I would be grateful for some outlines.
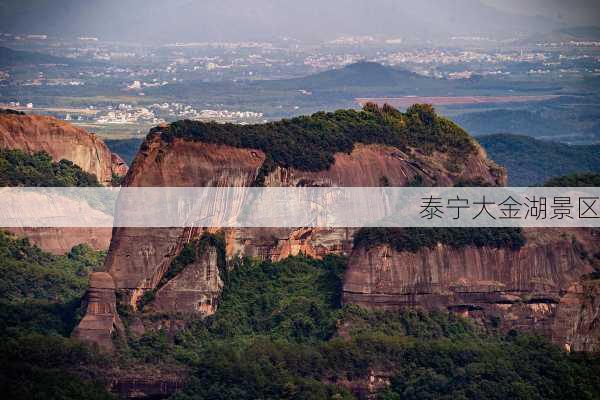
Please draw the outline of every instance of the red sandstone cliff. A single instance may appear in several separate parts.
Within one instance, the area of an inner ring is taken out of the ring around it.
[[[395,309],[418,306],[428,309],[447,310],[483,321],[494,319],[500,323],[499,328],[505,331],[512,329],[532,331],[546,336],[568,349],[576,351],[599,351],[598,340],[600,333],[598,285],[592,282],[580,281],[581,277],[592,272],[593,268],[586,254],[597,251],[600,232],[587,229],[526,229],[527,243],[518,250],[478,247],[455,248],[440,244],[433,248],[423,248],[415,252],[394,250],[388,245],[377,245],[371,248],[359,247],[353,251],[344,279],[343,302],[370,308]]]
[[[108,273],[102,272],[95,272],[90,275],[90,282],[87,297],[87,309],[84,317],[74,331],[73,336],[83,341],[95,344],[108,351],[114,351],[113,336],[117,333],[124,334],[124,328],[117,313],[116,304],[115,287],[113,279]]]
[[[70,160],[88,173],[95,174],[101,184],[110,185],[113,173],[119,176],[125,175],[128,167],[119,156],[111,152],[101,139],[95,135],[68,123],[55,118],[46,116],[0,113],[0,148],[18,149],[28,152],[46,151],[56,161],[63,159]]]
[[[449,170],[448,153],[425,154],[417,149],[412,149],[408,152],[389,146],[356,144],[351,154],[336,153],[334,164],[326,171],[311,172],[279,167],[265,177],[265,186],[379,186],[383,176],[391,186],[405,186],[419,175],[426,184],[450,185],[453,181],[479,179],[491,185],[503,185],[506,179],[502,170],[486,159],[483,150],[479,149],[465,157],[458,169]],[[266,157],[261,150],[240,148],[177,138],[166,143],[158,133],[147,138],[123,183],[128,186],[252,186]],[[107,269],[114,278],[117,288],[129,294],[130,304],[134,306],[144,292],[155,288],[184,244],[201,233],[184,229],[151,229],[117,228],[114,232],[106,264]],[[234,229],[226,231],[227,256],[244,255],[276,260],[303,252],[317,257],[331,252],[346,254],[350,251],[353,229],[310,229],[300,228],[295,230],[285,229]]]
[[[99,182],[105,185],[111,185],[112,175],[123,176],[127,173],[128,167],[118,155],[111,152],[101,139],[95,135],[61,120],[52,117],[14,113],[0,112],[0,148],[18,149],[28,152],[46,151],[56,161],[63,159],[70,160],[85,171],[96,175]],[[46,251],[56,254],[63,254],[71,249],[75,244],[86,243],[96,249],[107,249],[110,243],[111,229],[107,228],[46,228],[42,229],[28,228],[10,228],[9,231],[18,235],[26,235],[32,243],[37,245]]]
[[[318,257],[328,253],[352,254],[344,282],[344,301],[368,307],[397,308],[413,306],[457,312],[481,321],[498,320],[501,329],[524,329],[544,334],[570,350],[594,351],[598,349],[599,304],[597,284],[592,281],[581,283],[580,278],[594,269],[584,254],[597,251],[598,233],[592,230],[526,230],[527,244],[518,250],[469,247],[458,249],[443,245],[414,252],[397,252],[386,246],[352,249],[353,229],[229,229],[225,231],[227,257],[243,255],[276,260],[301,252]],[[195,313],[203,316],[213,313],[222,282],[213,274],[219,271],[214,261],[214,248],[157,290],[173,259],[187,242],[200,236],[203,231],[196,229],[147,229],[119,228],[114,230],[106,266],[126,302],[135,307],[145,291],[155,291],[154,301],[149,304],[150,309],[164,313]],[[335,154],[335,161],[327,170],[313,172],[277,167],[265,177],[264,184],[270,186],[380,186],[383,176],[390,186],[405,186],[419,176],[423,184],[450,185],[460,180],[493,185],[505,185],[505,173],[487,159],[483,150],[477,148],[462,159],[458,166],[450,161],[449,154],[441,152],[426,154],[417,149],[400,150],[389,146],[355,144],[353,152]],[[248,186],[254,184],[267,155],[260,150],[233,147],[180,138],[166,141],[156,132],[147,138],[125,179],[127,186]]]

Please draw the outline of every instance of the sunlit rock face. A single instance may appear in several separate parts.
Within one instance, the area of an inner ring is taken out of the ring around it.
[[[0,112],[0,148],[17,149],[30,153],[45,151],[57,162],[63,159],[71,161],[83,170],[96,176],[99,182],[105,185],[110,185],[113,175],[123,176],[127,173],[128,167],[118,155],[111,152],[101,139],[82,129],[52,117],[32,115],[23,115],[16,112]],[[108,228],[6,228],[10,232],[20,236],[27,236],[32,244],[36,245],[48,252],[55,254],[64,254],[77,244],[85,243],[97,250],[105,250],[109,247],[112,231]]]
[[[31,243],[52,254],[61,255],[69,252],[75,246],[82,243],[89,245],[93,250],[107,250],[109,246],[112,233],[112,228],[67,227],[59,228],[1,228],[18,236],[26,236]]]
[[[95,272],[90,275],[90,283],[87,295],[87,309],[84,317],[74,331],[72,336],[82,341],[97,345],[102,349],[110,352],[114,351],[114,345],[113,338],[118,334],[124,334],[124,328],[117,312],[116,305],[115,285],[111,275],[105,272]]]
[[[598,325],[599,303],[597,283],[581,281],[581,277],[594,271],[587,254],[598,250],[599,237],[597,231],[586,229],[525,229],[527,243],[518,250],[468,246],[461,249],[440,244],[433,248],[423,248],[415,252],[394,250],[388,245],[379,245],[369,248],[356,248],[351,256],[344,280],[343,299],[345,304],[356,304],[367,308],[395,310],[417,306],[432,310],[445,310],[458,313],[487,324],[494,320],[495,327],[505,331],[512,329],[534,332],[551,338],[557,343],[575,351],[589,351],[597,348],[600,329]]]
[[[127,171],[127,167],[123,160],[116,154],[112,153],[100,138],[95,135],[68,123],[52,117],[33,115],[24,115],[9,113],[0,113],[0,148],[17,149],[30,153],[45,151],[57,162],[63,159],[71,161],[85,171],[96,176],[99,182],[106,185],[111,183],[113,174],[124,177]]]
[[[264,185],[273,187],[286,186],[342,186],[349,187],[380,186],[383,178],[389,186],[405,186],[419,177],[426,184],[450,185],[457,180],[479,180],[491,185],[502,185],[507,181],[504,172],[487,159],[481,150],[466,156],[459,170],[449,170],[448,155],[444,153],[425,154],[414,148],[408,153],[389,146],[356,144],[351,154],[337,153],[333,165],[327,170],[314,172],[278,167],[265,176]],[[124,186],[143,187],[190,187],[194,186],[237,187],[253,186],[266,159],[265,153],[260,150],[234,147],[180,138],[163,141],[158,131],[145,140],[124,181]],[[200,236],[203,230],[176,228],[118,228],[114,230],[106,265],[108,271],[114,277],[117,289],[124,293],[126,301],[135,307],[144,292],[155,289],[174,258],[189,241]],[[317,257],[329,254],[350,254],[354,229],[252,228],[251,229],[225,229],[227,257],[246,256],[275,260],[302,253]],[[174,301],[169,300],[160,307],[165,311],[174,307]],[[239,207],[241,204],[227,204],[226,207]],[[206,299],[212,295],[209,289]]]

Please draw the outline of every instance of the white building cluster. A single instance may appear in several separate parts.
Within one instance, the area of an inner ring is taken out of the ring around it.
[[[105,114],[100,116],[95,121],[102,124],[123,124],[142,123],[157,124],[164,123],[165,120],[157,117],[153,111],[145,107],[136,107],[126,104],[120,104],[114,109],[108,107],[109,111]]]
[[[170,103],[165,102],[161,104],[153,104],[149,106],[149,109],[154,111],[156,114],[173,119],[211,120],[221,122],[235,122],[239,123],[258,122],[263,121],[264,116],[262,112],[246,111],[212,110],[210,109],[199,110],[189,105],[174,102]]]

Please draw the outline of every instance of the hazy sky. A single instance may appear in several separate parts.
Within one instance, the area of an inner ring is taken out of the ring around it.
[[[600,25],[600,0],[481,0],[485,3],[504,10],[530,15],[542,15],[558,19],[570,24]]]
[[[16,33],[45,33],[62,36],[93,35],[103,39],[135,41],[154,43],[181,41],[265,39],[284,36],[317,41],[329,40],[340,35],[364,35],[368,34],[425,38],[436,38],[461,35],[510,36],[516,33],[530,34],[550,31],[568,25],[599,25],[600,0],[316,0],[0,0],[0,29]]]

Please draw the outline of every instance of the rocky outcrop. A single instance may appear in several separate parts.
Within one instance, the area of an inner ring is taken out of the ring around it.
[[[355,144],[354,149],[350,154],[336,152],[333,165],[327,170],[314,172],[289,168],[277,167],[265,176],[264,184],[270,186],[380,186],[383,180],[391,186],[405,186],[418,178],[425,184],[448,185],[457,180],[479,180],[491,185],[505,184],[506,178],[502,170],[486,159],[482,149],[463,158],[462,163],[457,169],[450,166],[448,153],[435,152],[427,154],[417,149],[400,150],[391,146]],[[157,130],[147,138],[124,181],[124,186],[167,186],[174,187],[197,186],[253,186],[266,159],[265,153],[255,149],[241,148],[181,138],[165,141]],[[107,269],[114,278],[117,287],[134,307],[145,291],[155,289],[173,259],[185,244],[202,232],[183,229],[156,229],[118,228],[114,230],[106,265]],[[318,256],[329,253],[348,254],[352,243],[353,229],[262,229],[233,229],[225,231],[227,256],[251,256],[275,260],[302,253]]]
[[[101,139],[95,135],[56,118],[45,116],[17,114],[2,112],[0,116],[0,148],[19,149],[30,153],[42,151],[46,152],[56,161],[63,159],[71,161],[85,171],[95,175],[100,183],[110,185],[113,175],[124,176],[127,171],[127,167],[125,163],[118,155],[111,152]]]
[[[128,170],[127,164],[116,154],[111,153],[103,141],[94,135],[63,121],[51,117],[32,115],[4,110],[0,112],[0,148],[17,149],[32,153],[42,151],[46,152],[56,161],[63,159],[70,160],[88,173],[95,174],[99,182],[105,185],[110,185],[113,175],[124,176]],[[112,230],[107,228],[5,228],[13,234],[27,236],[31,242],[46,251],[55,254],[64,254],[77,244],[85,243],[97,250],[105,250],[109,247]]]
[[[199,314],[203,316],[213,315],[216,310],[220,294],[223,287],[223,282],[220,276],[218,262],[218,250],[213,246],[207,246],[205,250],[196,248],[197,259],[186,267],[157,291],[151,306],[152,311],[166,313],[170,312],[186,314]]]
[[[112,352],[114,349],[113,336],[124,333],[124,327],[117,313],[116,304],[115,284],[110,274],[103,272],[95,272],[90,275],[90,281],[87,296],[87,309],[84,317],[74,331],[72,336],[82,341],[97,345],[106,351]]]
[[[568,289],[566,293],[561,299],[558,305],[552,331],[552,337],[553,341],[561,345],[568,351],[600,353],[600,280],[583,280],[572,284]]]
[[[356,248],[351,256],[344,280],[343,301],[347,304],[356,304],[367,308],[398,309],[418,306],[432,310],[446,310],[474,318],[484,323],[492,323],[504,331],[515,329],[539,333],[553,339],[557,343],[581,350],[590,348],[587,343],[598,341],[598,298],[590,287],[585,290],[579,282],[582,276],[593,272],[593,267],[586,254],[597,246],[597,232],[586,229],[529,229],[525,231],[527,243],[519,249],[468,246],[461,249],[439,244],[433,248],[423,248],[415,252],[394,250],[388,245]]]
[[[31,243],[52,254],[59,255],[67,253],[75,246],[82,243],[88,244],[93,250],[105,250],[109,248],[112,232],[112,228],[98,228],[78,227],[68,228],[64,227],[62,228],[4,228],[2,229],[8,231],[17,236],[26,236]]]
[[[577,229],[572,230],[530,229],[526,231],[527,243],[520,249],[469,246],[462,248],[439,245],[414,252],[398,252],[386,245],[352,249],[355,229],[287,228],[224,229],[226,257],[246,256],[275,260],[302,253],[317,257],[331,253],[352,255],[344,281],[343,301],[371,308],[396,309],[415,306],[456,312],[503,330],[522,329],[540,333],[576,350],[593,348],[597,342],[597,301],[593,291],[577,285],[582,276],[594,270],[586,255],[597,251],[598,238],[593,231]],[[252,186],[258,181],[267,186],[404,186],[412,184],[451,186],[459,181],[484,185],[505,185],[505,172],[488,160],[480,148],[462,155],[459,164],[451,155],[452,149],[445,152],[406,147],[402,149],[378,144],[355,144],[350,153],[336,153],[328,170],[309,171],[280,166],[264,169],[269,156],[260,150],[206,142],[188,137],[168,136],[168,140],[160,134],[164,127],[154,130],[146,139],[124,181],[124,185],[144,187],[229,186]],[[221,285],[214,256],[210,251],[164,283],[164,278],[174,259],[189,242],[201,236],[205,231],[195,228],[115,228],[105,265],[123,299],[135,309],[146,292],[154,292],[154,299],[143,307],[165,314],[188,313],[207,315],[215,311]]]

